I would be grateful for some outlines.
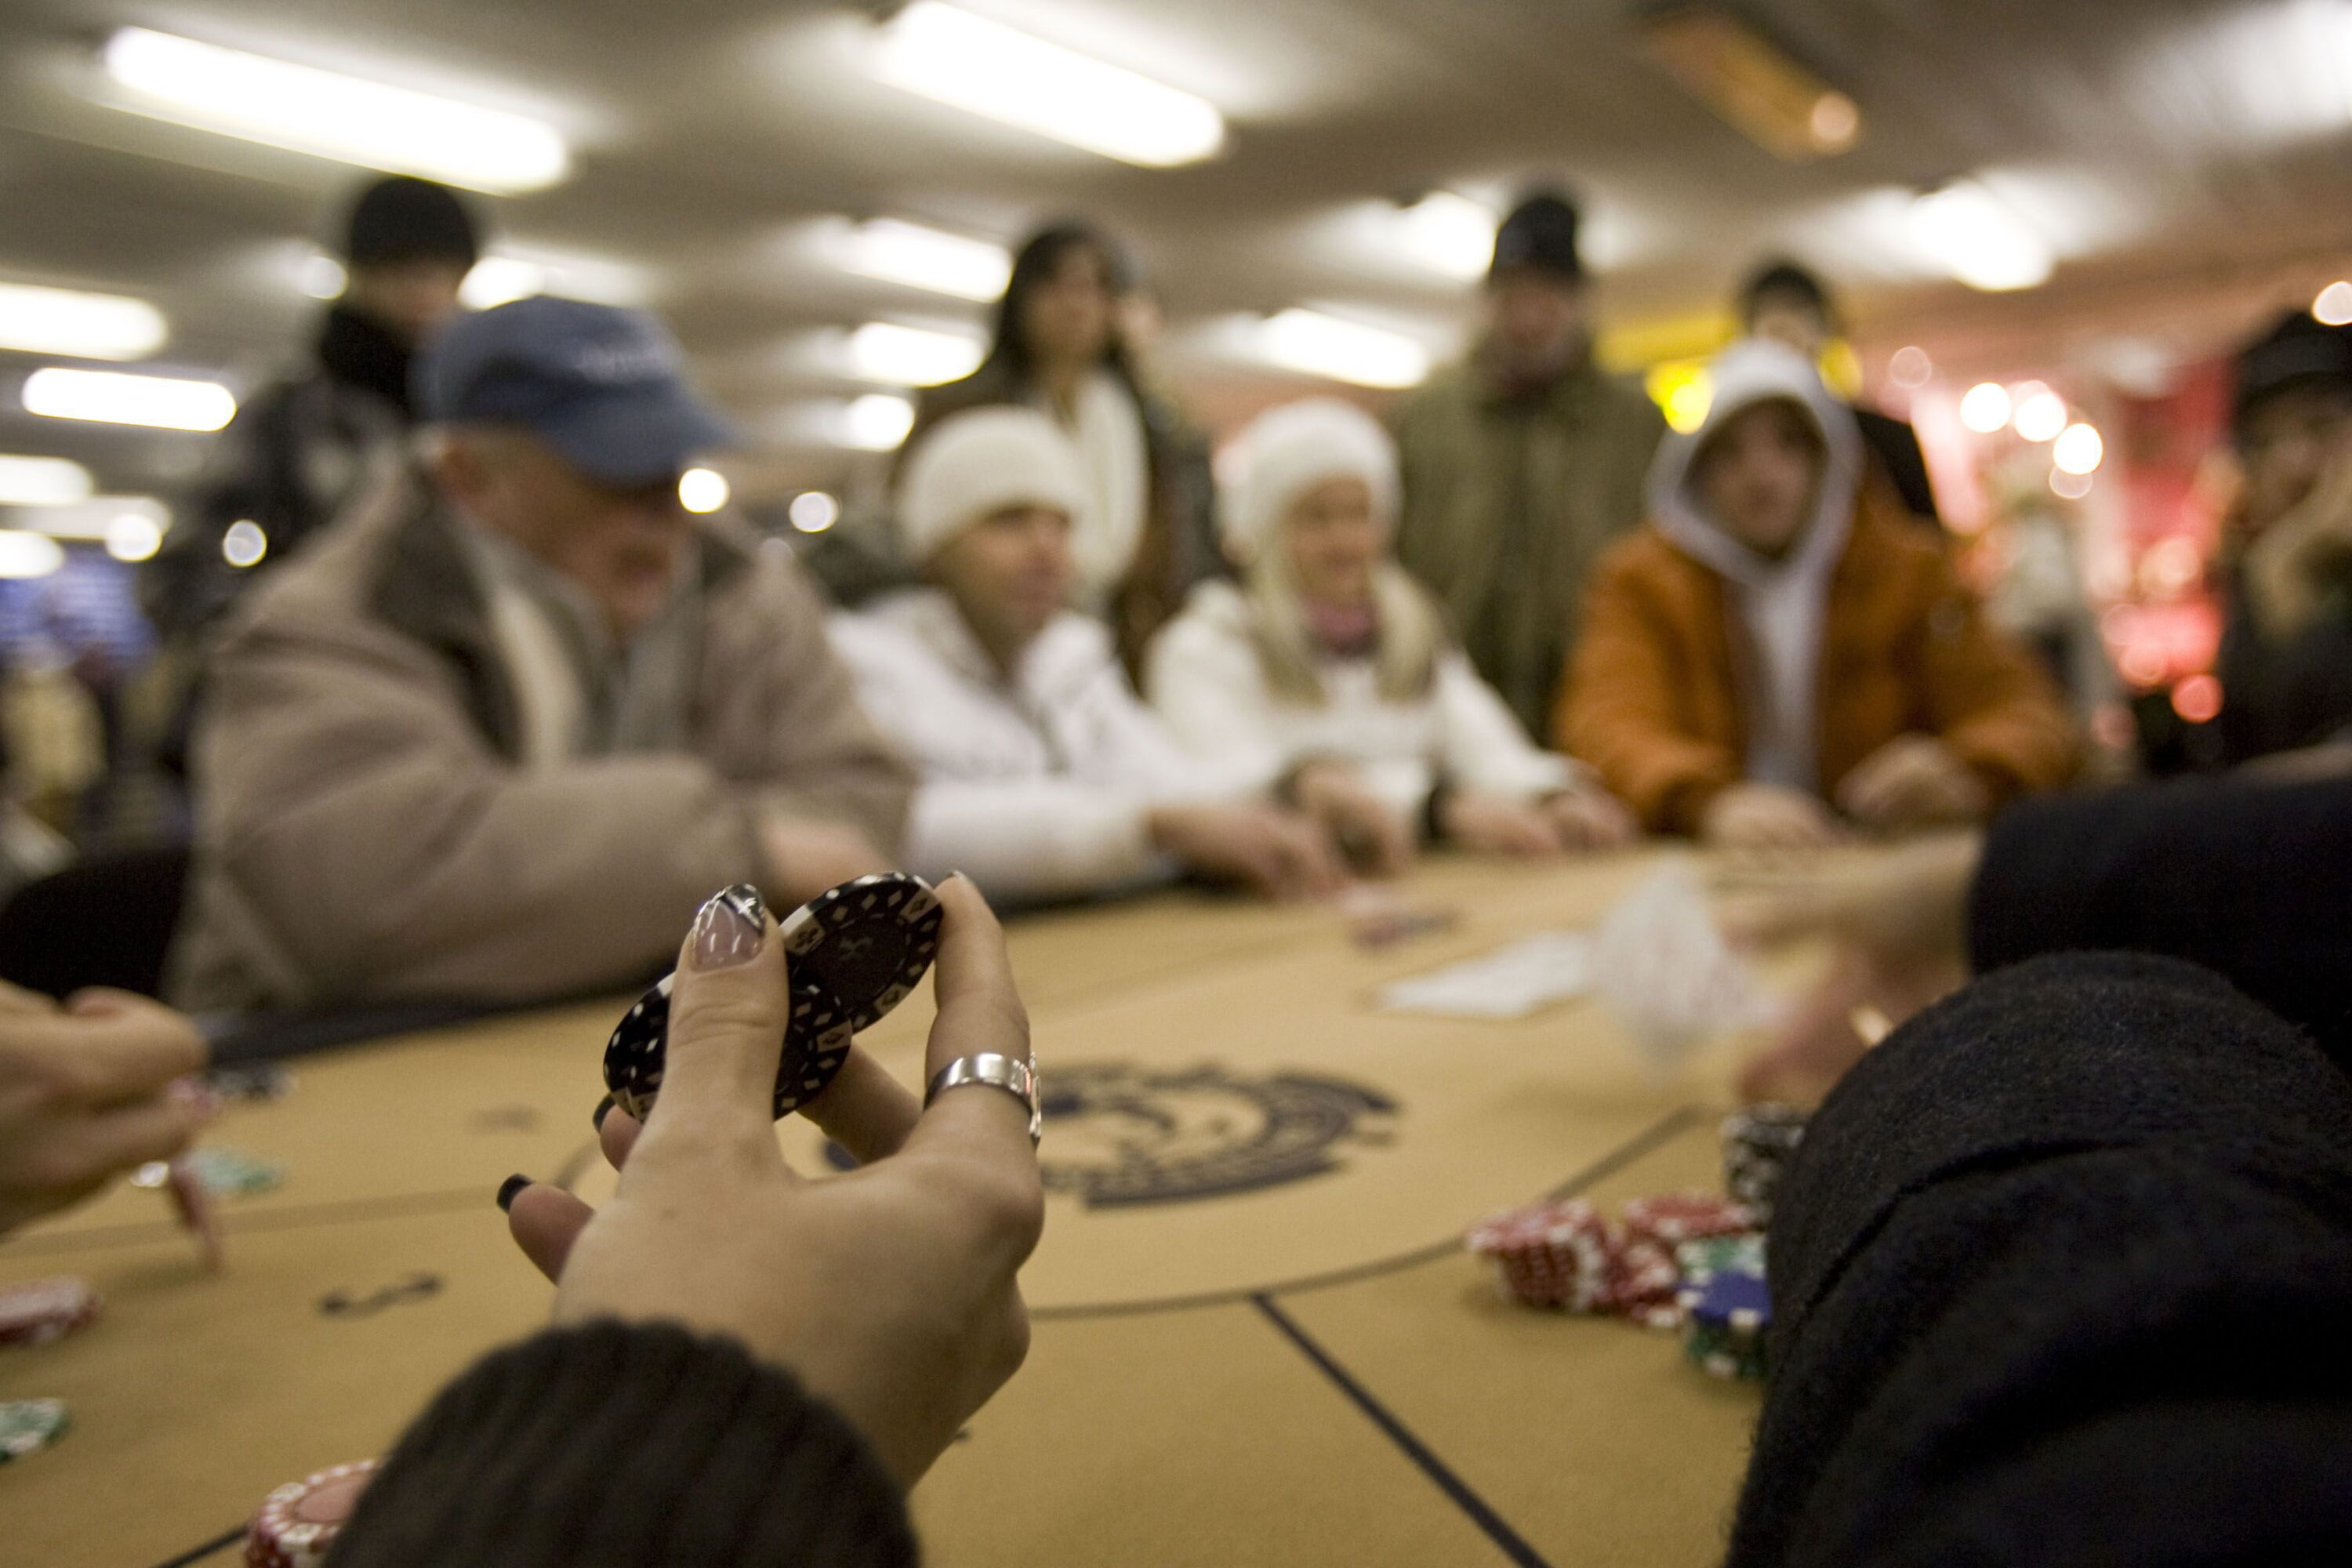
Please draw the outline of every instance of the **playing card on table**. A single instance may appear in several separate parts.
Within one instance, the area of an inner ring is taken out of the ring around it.
[[[1461,1017],[1514,1020],[1581,994],[1590,984],[1591,938],[1583,932],[1559,931],[1539,933],[1486,955],[1389,984],[1377,993],[1376,1001],[1383,1009]]]

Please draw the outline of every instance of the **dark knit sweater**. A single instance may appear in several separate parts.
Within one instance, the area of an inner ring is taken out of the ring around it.
[[[2286,784],[2190,780],[2158,785],[2022,802],[2001,815],[1990,836],[1971,899],[1970,942],[1973,966],[1980,973],[2038,953],[2075,950],[2127,950],[2185,958],[2220,973],[2252,998],[2304,1028],[2347,1070],[2352,1070],[2352,780]]]
[[[404,1436],[367,1491],[330,1558],[332,1568],[899,1568],[918,1562],[918,1549],[898,1489],[850,1424],[782,1371],[757,1363],[733,1342],[696,1337],[678,1328],[602,1323],[550,1331],[487,1356],[445,1390]]]
[[[2206,972],[2168,959],[2076,953],[2006,967],[1922,1014],[1864,1058],[1819,1111],[1784,1181],[1769,1245],[1774,1371],[1734,1530],[1732,1567],[2352,1563],[2352,1084],[2301,1036]]]

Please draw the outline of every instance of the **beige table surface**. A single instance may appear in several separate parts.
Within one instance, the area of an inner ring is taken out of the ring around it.
[[[1579,1001],[1509,1024],[1378,1013],[1375,987],[1542,929],[1589,925],[1646,871],[1649,857],[1557,868],[1432,862],[1403,890],[1461,915],[1448,931],[1365,952],[1331,913],[1179,894],[1014,921],[1011,941],[1055,1116],[1043,1149],[1054,1187],[1045,1238],[1024,1279],[1038,1321],[1031,1360],[915,1495],[929,1560],[943,1568],[1052,1564],[1705,1564],[1718,1557],[1756,1398],[1683,1365],[1671,1335],[1507,1307],[1457,1238],[1481,1214],[1570,1186],[1606,1198],[1718,1181],[1715,1133],[1731,1056],[1719,1047],[1666,1084],[1649,1079],[1597,1005]],[[180,1559],[227,1533],[278,1481],[386,1448],[431,1392],[483,1351],[541,1322],[550,1290],[510,1247],[491,1194],[509,1172],[569,1179],[592,1200],[610,1189],[587,1124],[616,1001],[441,1030],[299,1060],[288,1099],[230,1110],[207,1141],[286,1165],[280,1190],[225,1204],[229,1266],[208,1276],[155,1193],[128,1189],[0,1244],[0,1281],[80,1273],[109,1299],[100,1325],[51,1346],[0,1352],[0,1398],[65,1397],[75,1425],[56,1448],[0,1468],[0,1568],[150,1568]],[[912,1085],[931,1008],[927,987],[862,1042]],[[825,1168],[814,1131],[795,1118],[779,1131],[801,1169]]]

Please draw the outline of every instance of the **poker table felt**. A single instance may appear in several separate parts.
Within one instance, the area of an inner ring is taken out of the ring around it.
[[[1458,1238],[1477,1216],[1553,1192],[1604,1199],[1720,1182],[1716,1133],[1735,1050],[1718,1046],[1664,1084],[1648,1077],[1597,1005],[1581,1000],[1509,1023],[1386,1015],[1370,1005],[1375,987],[1542,929],[1591,924],[1651,866],[1636,855],[1556,868],[1433,861],[1403,890],[1461,917],[1450,931],[1364,952],[1330,913],[1181,893],[1016,919],[1010,939],[1048,1090],[1048,1226],[1024,1283],[1037,1322],[1028,1364],[948,1452],[912,1499],[929,1562],[944,1568],[1048,1564],[1706,1564],[1719,1558],[1758,1396],[1685,1365],[1670,1334],[1509,1306]],[[332,1464],[384,1451],[432,1392],[482,1352],[543,1321],[550,1289],[514,1252],[491,1197],[509,1172],[567,1181],[593,1200],[612,1190],[589,1131],[603,1042],[625,997],[390,1038],[298,1061],[287,1099],[228,1110],[206,1141],[285,1165],[278,1191],[224,1202],[228,1266],[207,1275],[158,1193],[127,1188],[0,1244],[0,1281],[79,1273],[108,1298],[100,1323],[52,1346],[0,1352],[0,1398],[64,1397],[74,1426],[54,1448],[0,1468],[0,1568],[142,1568],[239,1560],[232,1537],[268,1488]],[[931,1008],[928,985],[861,1043],[913,1086]],[[779,1132],[799,1169],[826,1169],[821,1139],[797,1118]]]

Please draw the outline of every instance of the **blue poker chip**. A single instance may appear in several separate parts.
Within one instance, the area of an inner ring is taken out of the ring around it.
[[[936,956],[943,911],[934,892],[919,878],[895,872],[865,877],[830,889],[790,915],[780,927],[791,973],[791,1009],[774,1089],[773,1112],[779,1121],[824,1090],[845,1064],[854,1036],[876,1023],[912,992]],[[604,1054],[604,1078],[616,1107],[639,1121],[649,1111],[662,1082],[673,975],[665,975],[633,1005],[613,1032]],[[760,904],[749,888],[729,890],[753,909]]]
[[[1693,1329],[1724,1331],[1744,1337],[1760,1334],[1770,1321],[1771,1309],[1768,1282],[1760,1275],[1727,1270],[1682,1290],[1677,1298]]]

